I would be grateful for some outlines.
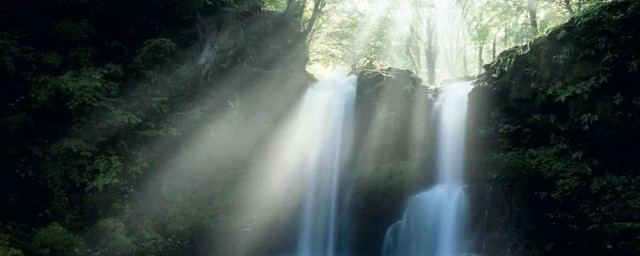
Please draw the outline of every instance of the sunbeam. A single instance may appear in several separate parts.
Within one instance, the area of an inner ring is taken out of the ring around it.
[[[321,235],[313,233],[320,227],[335,225],[335,212],[337,191],[331,192],[325,189],[336,190],[337,182],[342,164],[341,158],[348,157],[348,150],[342,150],[342,134],[351,128],[343,126],[350,118],[350,113],[353,109],[353,100],[355,96],[355,76],[340,80],[336,78],[323,81],[311,86],[293,113],[286,119],[273,139],[264,156],[258,159],[253,168],[252,175],[240,192],[244,194],[239,213],[245,215],[249,215],[254,221],[249,231],[244,231],[240,234],[228,234],[235,242],[229,241],[226,253],[233,254],[251,254],[260,243],[279,228],[273,224],[298,225],[291,223],[277,223],[272,217],[277,216],[289,216],[299,203],[303,188],[315,188],[318,181],[323,180],[322,176],[328,175],[326,187],[318,187],[319,191],[306,191],[307,197],[313,198],[311,205],[303,207],[305,215],[327,210],[328,212],[309,219],[302,218],[301,228],[306,231],[301,234],[302,243],[298,251],[299,255],[313,255],[313,252],[324,251],[323,255],[331,255],[334,249],[331,241],[336,238],[330,237],[336,232],[333,228],[323,231]],[[317,240],[324,241],[314,245]],[[317,221],[318,227],[313,227]]]
[[[638,251],[638,216],[640,155],[640,90],[635,85],[640,81],[639,32],[640,1],[585,0],[249,0],[90,0],[47,1],[0,0],[0,227],[0,256],[176,256],[374,256],[555,255],[628,255]]]

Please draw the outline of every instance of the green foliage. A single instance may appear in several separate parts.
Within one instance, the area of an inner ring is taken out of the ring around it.
[[[63,97],[68,98],[67,103],[67,107],[71,110],[104,107],[112,107],[113,103],[112,97],[117,93],[118,89],[116,84],[106,82],[103,78],[104,71],[93,69],[87,69],[80,71],[69,71],[61,76],[45,80],[43,84],[48,88],[36,91],[38,94],[34,96],[36,100],[43,102],[49,101],[52,96],[59,94]]]
[[[287,1],[285,0],[262,0],[263,4],[265,10],[278,11],[283,11],[286,9],[287,5]]]
[[[281,84],[308,84],[309,76],[303,71],[306,51],[299,25],[283,18],[283,14],[260,11],[264,4],[257,0],[181,0],[155,4],[145,0],[97,2],[93,1],[30,1],[17,3],[0,1],[0,14],[3,30],[0,34],[0,84],[4,85],[0,98],[0,167],[0,232],[9,234],[11,239],[0,239],[0,254],[57,255],[196,255],[211,254],[212,230],[248,223],[235,217],[222,218],[229,192],[245,172],[230,167],[211,173],[228,175],[235,182],[213,186],[209,183],[214,177],[200,177],[202,191],[191,191],[195,181],[161,175],[168,161],[187,153],[183,151],[207,122],[221,117],[239,119],[250,116],[244,108],[256,103],[231,101],[262,76]],[[227,29],[236,34],[227,42],[231,55],[206,69],[195,61],[204,44],[201,40],[217,29]],[[294,63],[296,72],[268,73],[263,68],[290,51],[292,46],[299,47],[303,62]],[[145,189],[163,192],[151,197],[161,203],[152,204],[141,213],[136,201],[144,198]],[[254,133],[272,128],[272,123],[256,121],[261,127],[242,128]],[[236,82],[222,83],[221,73],[238,72]],[[216,128],[207,132],[218,139],[222,133],[239,134],[237,130],[230,132]],[[209,161],[212,151],[203,149],[195,159]],[[207,163],[192,169],[212,168]],[[219,142],[207,139],[207,147]],[[62,223],[43,228],[44,223]],[[265,52],[263,60],[258,60],[260,52]],[[259,109],[270,117],[269,109]],[[185,192],[194,201],[186,200]],[[123,216],[117,220],[108,216]]]
[[[494,166],[506,177],[522,179],[530,179],[527,177],[538,176],[553,184],[549,194],[545,193],[539,195],[541,200],[549,196],[553,199],[559,202],[571,198],[582,189],[586,189],[587,185],[586,180],[590,179],[594,162],[593,160],[581,159],[582,152],[575,152],[569,156],[562,156],[561,151],[562,143],[553,148],[543,148],[522,150],[520,149],[503,153],[498,153],[492,154],[488,160]]]
[[[21,57],[24,57],[27,49],[18,42],[20,36],[13,33],[4,32],[0,32],[0,70],[1,70],[9,74],[14,74],[16,71],[16,60]]]
[[[22,252],[18,249],[12,248],[4,245],[0,245],[0,255],[7,256],[23,256]]]
[[[66,43],[70,43],[75,44],[79,43],[87,38],[96,32],[94,28],[86,21],[76,22],[68,20],[64,20],[59,22],[52,24],[53,33],[56,38],[61,40]]]
[[[21,250],[11,247],[9,240],[9,236],[4,234],[0,234],[0,255],[5,256],[23,256],[23,254]]]
[[[135,234],[137,247],[136,251],[140,251],[147,255],[168,255],[184,254],[191,255],[195,253],[199,246],[205,244],[212,247],[216,241],[212,236],[213,232],[234,227],[236,225],[235,220],[224,220],[222,215],[211,216],[212,213],[219,213],[207,208],[198,208],[202,206],[192,206],[175,208],[171,212],[153,220],[146,218],[136,226]],[[214,227],[214,218],[221,222],[224,227]]]
[[[39,230],[34,237],[31,243],[31,247],[35,255],[48,256],[64,256],[83,255],[87,255],[86,247],[83,240],[79,237],[71,233],[66,229],[57,223],[53,223],[47,227]]]
[[[126,233],[124,224],[116,219],[110,218],[105,218],[98,221],[94,230],[95,241],[93,248],[94,253],[99,254],[105,253],[116,256],[121,255],[130,255],[136,248],[133,242],[132,238],[128,237]]]
[[[637,2],[616,1],[604,4],[594,4],[583,9],[567,23],[551,30],[524,46],[516,47],[502,53],[496,61],[487,66],[487,72],[480,80],[488,87],[475,90],[478,95],[488,96],[490,103],[476,121],[494,142],[483,151],[492,153],[483,157],[483,167],[496,173],[492,185],[502,187],[511,197],[505,203],[508,210],[502,217],[518,226],[517,233],[526,234],[528,250],[555,255],[571,253],[606,255],[622,255],[639,249],[633,245],[639,233],[637,229],[623,227],[617,223],[640,223],[640,194],[633,184],[639,181],[640,163],[635,156],[640,150],[638,137],[634,135],[640,127],[639,107],[632,102],[640,96],[640,91],[633,84],[640,82],[640,73],[628,69],[638,54],[636,45],[640,44],[638,27],[630,24],[638,23],[640,6]]]
[[[143,70],[148,70],[168,61],[171,56],[176,50],[176,44],[169,39],[163,38],[157,38],[145,41],[144,45],[139,51],[133,62],[136,67]]]

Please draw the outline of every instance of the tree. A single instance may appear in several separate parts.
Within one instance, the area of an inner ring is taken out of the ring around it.
[[[436,83],[436,67],[438,54],[437,37],[435,19],[435,6],[431,3],[426,3],[423,1],[412,1],[413,19],[410,25],[409,23],[410,30],[405,49],[405,53],[409,59],[414,71],[420,76],[426,77],[428,84],[433,85]]]
[[[326,0],[311,0],[312,4],[312,9],[311,13],[308,18],[304,16],[307,8],[308,0],[287,0],[286,7],[284,11],[284,15],[292,22],[300,23],[302,27],[302,33],[303,37],[308,38],[315,26],[318,19],[323,12],[327,2]]]
[[[534,36],[538,34],[538,20],[537,18],[538,0],[527,0],[527,9],[528,11],[532,34],[532,36]]]

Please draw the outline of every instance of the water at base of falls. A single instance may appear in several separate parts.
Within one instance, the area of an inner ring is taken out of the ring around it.
[[[338,194],[338,187],[343,149],[343,138],[350,128],[350,124],[353,117],[356,89],[356,76],[352,75],[346,78],[321,81],[309,88],[303,98],[300,114],[308,117],[303,120],[313,123],[305,125],[311,130],[307,133],[311,136],[306,143],[310,147],[306,162],[306,183],[302,214],[301,228],[299,234],[297,256],[331,256],[335,255],[336,239],[336,218]]]
[[[462,82],[443,87],[437,99],[435,108],[439,117],[437,153],[437,184],[428,190],[410,198],[407,204],[403,218],[388,228],[385,238],[382,251],[382,256],[460,256],[464,254],[465,233],[469,208],[468,200],[464,190],[463,173],[464,150],[467,106],[467,96],[471,89],[470,82]]]
[[[438,185],[409,199],[402,220],[395,223],[388,229],[384,242],[382,256],[411,256],[416,255],[425,256],[445,256],[462,255],[462,249],[459,242],[464,240],[464,230],[466,215],[468,211],[468,204],[463,185]]]

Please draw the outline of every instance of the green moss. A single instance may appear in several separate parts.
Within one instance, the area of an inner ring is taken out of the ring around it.
[[[521,234],[526,234],[526,249],[550,255],[582,254],[621,255],[638,249],[632,246],[640,234],[636,226],[627,224],[640,222],[640,194],[633,184],[640,181],[640,161],[636,158],[640,151],[640,137],[635,135],[640,128],[640,108],[632,103],[640,96],[640,71],[629,66],[640,57],[640,27],[640,3],[636,1],[616,1],[589,7],[566,23],[551,30],[546,34],[535,38],[526,45],[513,48],[504,52],[492,63],[485,66],[487,72],[479,79],[480,86],[472,91],[473,116],[474,134],[480,134],[492,142],[483,142],[483,155],[476,157],[481,175],[492,177],[489,182],[508,191],[511,199],[503,201],[511,212],[503,212],[502,218],[515,224]]]

